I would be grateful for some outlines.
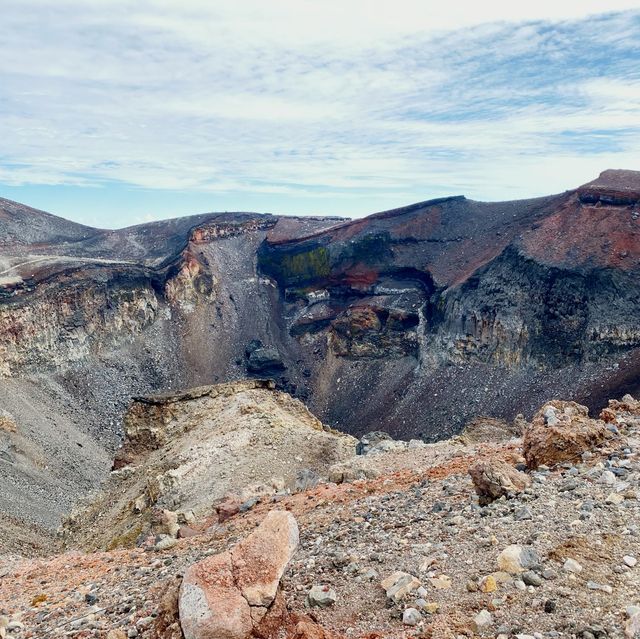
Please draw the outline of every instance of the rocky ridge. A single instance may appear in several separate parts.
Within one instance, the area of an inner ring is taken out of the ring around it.
[[[356,439],[326,427],[299,401],[275,389],[272,381],[247,380],[194,389],[183,393],[137,398],[125,416],[126,442],[116,455],[110,479],[98,495],[90,495],[88,507],[80,507],[65,523],[65,544],[100,549],[127,546],[151,536],[154,542],[166,543],[178,534],[191,535],[190,524],[215,510],[225,517],[250,509],[259,501],[283,498],[286,493],[298,491],[327,475],[331,466],[353,457]]]

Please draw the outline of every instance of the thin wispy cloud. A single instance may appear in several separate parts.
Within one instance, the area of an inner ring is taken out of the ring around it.
[[[134,2],[4,0],[0,14],[0,183],[26,192],[35,185],[137,189],[201,193],[238,202],[238,209],[262,196],[267,208],[289,212],[363,212],[443,194],[460,193],[479,199],[501,199],[559,191],[586,181],[606,167],[640,168],[640,10],[623,1],[604,4],[598,2],[536,3],[535,7],[460,4],[432,10],[422,2],[407,0],[394,3],[283,1],[218,2],[145,0]]]

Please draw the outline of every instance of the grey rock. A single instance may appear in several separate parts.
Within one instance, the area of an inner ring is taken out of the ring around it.
[[[521,577],[525,584],[528,585],[537,587],[542,585],[543,580],[538,574],[530,570],[523,573]]]
[[[415,608],[408,608],[404,610],[402,620],[404,625],[415,626],[422,621],[422,616],[420,612]]]
[[[307,599],[310,606],[323,607],[328,607],[336,603],[337,598],[336,591],[327,586],[316,585],[311,588],[307,596]]]
[[[379,443],[386,440],[392,440],[392,437],[387,433],[383,431],[371,431],[373,432],[366,433],[360,440],[356,446],[356,455],[365,455],[375,446]]]

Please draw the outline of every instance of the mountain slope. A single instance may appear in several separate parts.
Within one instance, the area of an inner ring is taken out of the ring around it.
[[[122,439],[122,418],[131,397],[256,376],[274,378],[278,387],[303,400],[324,422],[356,435],[383,428],[398,437],[437,439],[459,432],[467,421],[481,414],[511,419],[519,412],[529,414],[550,397],[574,398],[598,409],[608,397],[636,391],[640,385],[639,359],[640,269],[638,254],[640,183],[638,172],[606,171],[595,181],[563,194],[515,202],[481,203],[458,197],[437,199],[351,221],[328,218],[283,217],[248,213],[214,213],[111,231],[88,229],[10,203],[4,205],[0,260],[7,263],[0,273],[0,404],[16,425],[16,433],[1,435],[0,480],[11,486],[7,499],[14,517],[53,527],[76,499],[99,483]],[[38,454],[20,455],[16,436],[38,444]],[[68,491],[60,496],[60,477],[69,477]],[[44,522],[41,506],[49,500],[52,505]],[[32,215],[35,232],[22,231]]]

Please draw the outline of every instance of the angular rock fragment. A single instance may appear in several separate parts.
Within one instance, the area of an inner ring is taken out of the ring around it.
[[[511,545],[505,548],[500,554],[497,561],[500,570],[510,574],[519,574],[524,572],[529,569],[533,568],[541,563],[540,557],[535,549],[529,546]]]
[[[284,511],[271,511],[259,527],[250,535],[229,551],[209,557],[187,569],[180,591],[179,604],[180,622],[186,639],[209,639],[214,636],[229,639],[246,639],[265,616],[276,599],[280,580],[298,545],[298,528],[294,516]]]
[[[314,585],[308,593],[307,599],[310,606],[324,607],[328,607],[334,604],[337,600],[336,591],[327,586]]]
[[[385,590],[388,598],[396,602],[400,601],[405,596],[415,590],[421,585],[419,580],[414,576],[408,573],[400,571],[396,571],[380,583]]]
[[[480,500],[480,505],[485,505],[503,496],[512,496],[521,492],[530,485],[531,481],[527,475],[517,470],[505,462],[500,460],[477,461],[468,471]]]

